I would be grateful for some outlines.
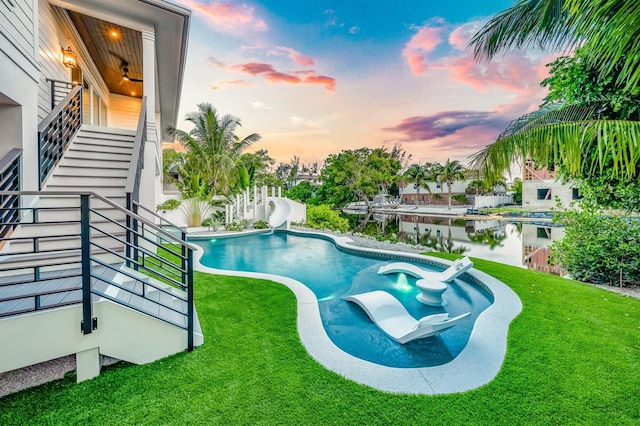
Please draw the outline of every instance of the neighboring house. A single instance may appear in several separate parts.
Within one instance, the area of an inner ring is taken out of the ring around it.
[[[563,183],[557,179],[553,172],[546,169],[536,169],[535,163],[529,160],[524,163],[523,172],[522,205],[524,209],[531,210],[543,210],[548,211],[556,206],[556,197],[559,198],[563,206],[568,206],[571,202],[580,198],[577,188],[574,188],[571,183]]]
[[[158,226],[163,220],[154,214],[162,191],[161,142],[169,141],[165,126],[176,124],[184,70],[190,18],[190,11],[163,0],[0,0],[0,191],[0,250],[0,373],[63,357],[75,356],[78,382],[99,375],[103,355],[136,363],[146,363],[203,343],[193,304],[193,256],[182,232],[178,238]],[[170,251],[177,253],[178,261],[164,261],[161,254]]]
[[[422,187],[418,188],[415,183],[407,183],[401,188],[400,195],[400,200],[401,204],[415,204],[417,199],[417,204],[425,204],[448,205],[448,193],[449,189],[447,183],[433,182],[429,182],[426,184],[428,188]],[[452,205],[468,204],[472,206],[474,195],[467,194],[467,188],[472,180],[457,180],[453,182],[451,189],[452,197],[456,195],[466,195],[467,199],[467,203],[462,203],[458,202],[452,198]],[[494,189],[494,194],[505,194],[505,187],[498,185]]]
[[[312,185],[316,186],[320,185],[319,180],[319,176],[321,176],[317,173],[298,173],[296,176],[293,187],[294,186],[295,186],[302,182],[307,181],[311,183]]]

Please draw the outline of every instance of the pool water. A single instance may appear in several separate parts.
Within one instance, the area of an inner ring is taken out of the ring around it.
[[[256,272],[278,275],[293,278],[307,286],[317,297],[322,322],[329,337],[339,348],[356,357],[389,367],[424,367],[441,365],[451,361],[461,352],[468,340],[477,316],[491,304],[490,296],[478,287],[461,279],[450,285],[444,294],[449,303],[444,308],[430,307],[417,301],[418,290],[415,285],[416,278],[402,274],[377,275],[380,266],[396,261],[381,258],[356,255],[339,250],[332,241],[316,237],[295,235],[285,232],[193,241],[204,248],[204,254],[200,262],[205,266],[217,269]],[[418,340],[402,345],[389,338],[374,324],[360,307],[342,299],[346,296],[379,289],[387,291],[400,300],[410,313],[417,318],[436,313],[449,312],[451,317],[471,311],[471,319],[436,336]],[[414,263],[423,269],[434,269],[426,264]]]

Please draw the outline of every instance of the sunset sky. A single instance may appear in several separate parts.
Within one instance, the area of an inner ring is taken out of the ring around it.
[[[512,0],[392,1],[378,0],[323,1],[277,0],[245,1],[173,0],[192,10],[190,41],[180,114],[181,121],[187,112],[196,111],[198,102],[210,102],[220,113],[236,115],[243,122],[237,136],[259,133],[263,138],[252,149],[265,149],[278,161],[288,162],[295,154],[304,162],[322,162],[328,154],[363,147],[391,146],[398,140],[413,157],[413,162],[444,161],[449,158],[467,162],[468,156],[493,141],[512,119],[537,107],[545,93],[538,83],[547,75],[545,65],[551,57],[529,52],[509,54],[490,63],[477,63],[466,46],[471,35],[495,13],[512,5]],[[188,124],[180,122],[179,127],[189,129]]]

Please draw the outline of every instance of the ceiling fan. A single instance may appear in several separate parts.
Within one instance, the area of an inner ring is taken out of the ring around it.
[[[123,73],[119,85],[123,84],[123,83],[128,81],[135,82],[144,82],[142,81],[144,80],[131,77],[128,74],[129,69],[128,68],[128,63],[124,62],[123,61],[122,67]]]

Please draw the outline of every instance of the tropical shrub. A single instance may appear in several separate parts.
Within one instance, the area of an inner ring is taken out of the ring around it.
[[[181,204],[181,200],[169,199],[162,203],[163,204],[158,204],[156,207],[156,211],[171,211],[177,209]]]
[[[244,218],[239,221],[242,228],[243,229],[247,229],[251,227],[252,222],[250,219]]]
[[[225,225],[225,229],[228,231],[238,232],[243,230],[243,228],[241,224],[239,222],[235,221]]]
[[[307,205],[306,216],[306,226],[316,229],[325,229],[344,232],[349,231],[349,223],[347,219],[340,216],[340,213],[334,210],[333,211],[329,205],[322,205],[315,206]]]
[[[561,240],[554,242],[551,247],[554,253],[553,258],[554,262],[560,264],[574,279],[586,282],[621,286],[627,283],[640,283],[640,219],[623,216],[607,216],[600,208],[587,205],[578,210],[573,208],[556,213],[554,219],[565,227],[565,237]]]
[[[452,196],[452,199],[462,204],[468,204],[468,200],[465,194],[456,194]]]
[[[213,215],[208,218],[202,221],[202,226],[205,226],[209,228],[214,231],[218,231],[224,224],[224,220],[221,218],[214,215]]]
[[[208,215],[210,211],[211,207],[209,203],[205,201],[201,200],[197,198],[191,198],[186,200],[182,203],[180,207],[184,214],[187,220],[187,225],[190,227],[197,227],[202,226],[202,222]]]
[[[253,223],[253,228],[256,229],[267,229],[269,226],[268,222],[267,222],[263,220],[258,220]]]

